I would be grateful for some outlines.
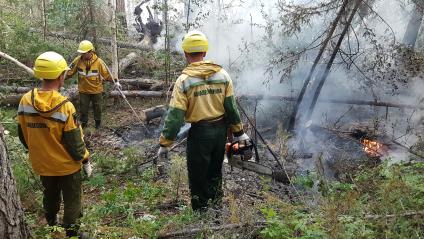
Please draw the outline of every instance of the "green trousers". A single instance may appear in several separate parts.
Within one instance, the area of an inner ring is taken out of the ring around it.
[[[64,176],[40,176],[41,181],[44,188],[43,193],[43,206],[46,219],[50,226],[57,223],[57,213],[59,212],[61,201],[61,196],[63,197],[64,205],[64,212],[63,223],[68,235],[76,235],[79,227],[78,224],[78,220],[82,215],[81,199],[82,189],[82,176],[80,171],[76,172],[76,173]]]
[[[92,102],[94,116],[94,120],[96,121],[100,121],[102,112],[101,106],[102,100],[102,93],[96,94],[91,94],[79,93],[79,105],[80,117],[81,123],[85,123],[85,125],[88,121],[88,114],[90,102]]]
[[[211,127],[203,126],[197,126],[190,129],[187,144],[187,166],[188,170],[189,186],[191,194],[191,205],[193,210],[200,211],[206,210],[208,206],[220,206],[223,197],[222,182],[222,165],[225,152],[226,134],[226,126]]]

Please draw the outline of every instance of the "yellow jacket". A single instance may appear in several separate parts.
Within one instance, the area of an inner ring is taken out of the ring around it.
[[[94,52],[92,58],[88,61],[80,60],[81,56],[76,57],[69,67],[72,69],[67,72],[67,78],[71,78],[74,74],[78,73],[78,88],[80,93],[91,94],[98,94],[103,92],[103,80],[112,80],[111,74],[108,68],[102,59],[100,59]]]
[[[243,128],[241,122],[239,113],[236,106],[233,90],[233,83],[227,72],[220,66],[210,61],[202,61],[191,64],[183,70],[182,74],[177,80],[174,87],[168,113],[166,118],[164,127],[160,139],[161,146],[169,146],[173,143],[180,128],[184,122],[195,123],[204,120],[216,120],[221,118],[225,118],[233,133],[236,136],[243,134]]]
[[[45,176],[62,176],[72,174],[80,170],[82,161],[88,160],[89,153],[85,146],[83,139],[82,130],[77,121],[77,117],[75,109],[72,103],[65,97],[56,91],[41,91],[36,88],[23,96],[19,104],[17,120],[19,137],[24,145],[29,151],[29,156],[33,169],[38,175]]]

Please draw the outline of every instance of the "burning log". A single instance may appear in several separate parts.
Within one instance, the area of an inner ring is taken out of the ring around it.
[[[152,120],[153,119],[161,117],[165,114],[166,110],[166,106],[164,105],[159,105],[157,106],[143,110],[142,110],[141,114],[141,118],[145,121],[148,122]]]
[[[360,140],[360,141],[363,146],[364,151],[371,157],[373,158],[377,158],[381,157],[385,155],[387,151],[387,147],[383,144],[375,140],[364,138]]]
[[[127,68],[131,65],[135,63],[138,56],[138,54],[134,52],[131,52],[124,58],[119,61],[119,73],[121,73]]]

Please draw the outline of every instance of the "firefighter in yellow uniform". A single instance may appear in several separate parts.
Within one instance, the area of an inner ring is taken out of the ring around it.
[[[70,66],[70,69],[67,74],[67,78],[71,78],[73,75],[78,74],[79,105],[80,118],[83,129],[88,124],[88,114],[90,102],[92,103],[95,123],[95,127],[99,129],[101,122],[102,108],[101,110],[103,87],[103,81],[114,81],[116,87],[121,87],[119,82],[117,80],[113,80],[111,73],[104,61],[98,57],[94,50],[95,50],[93,44],[89,41],[85,40],[80,42],[78,50],[77,50],[80,55],[74,59]]]
[[[81,165],[87,176],[91,176],[92,170],[89,160],[89,153],[86,148],[83,139],[82,130],[78,123],[75,109],[72,103],[64,96],[59,93],[58,89],[63,86],[66,72],[69,69],[65,60],[62,56],[54,52],[45,52],[36,59],[34,67],[34,75],[43,81],[41,89],[35,88],[24,95],[19,104],[17,120],[19,137],[22,143],[28,150],[33,170],[39,175],[43,186],[43,206],[47,223],[52,226],[57,224],[57,214],[59,210],[62,196],[64,203],[64,212],[63,223],[68,237],[77,236],[79,226],[78,221],[82,214],[81,201]]]
[[[187,161],[189,184],[191,195],[191,205],[194,211],[205,211],[210,205],[219,207],[223,196],[222,187],[222,165],[224,156],[227,133],[227,126],[231,129],[235,141],[249,140],[249,138],[243,131],[239,113],[236,107],[233,91],[233,83],[228,73],[220,66],[210,61],[203,61],[209,46],[206,36],[197,30],[186,34],[183,40],[182,47],[189,65],[185,68],[175,84],[164,127],[159,140],[160,146],[158,155],[161,159],[166,158],[170,147],[173,143],[180,128],[185,121],[191,123],[187,144]]]

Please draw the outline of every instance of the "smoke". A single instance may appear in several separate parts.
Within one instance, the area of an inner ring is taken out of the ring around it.
[[[201,30],[206,34],[210,42],[210,50],[207,55],[207,59],[212,60],[224,67],[232,77],[235,84],[236,95],[254,94],[259,95],[275,95],[297,97],[300,89],[309,72],[319,48],[310,51],[302,57],[294,68],[290,77],[281,83],[281,71],[284,65],[270,62],[284,52],[300,50],[309,44],[327,28],[334,16],[319,16],[313,19],[311,24],[292,37],[285,37],[279,24],[278,0],[256,1],[252,0],[242,1],[221,0],[219,5],[216,1],[210,1],[197,5],[192,2],[189,22],[194,25],[189,30]],[[356,52],[355,63],[347,66],[339,54],[320,95],[320,98],[330,98],[373,101],[375,100],[416,105],[421,97],[423,85],[422,81],[412,80],[401,89],[395,97],[389,83],[374,81],[371,85],[362,73],[372,80],[383,72],[361,72],[362,62],[372,62],[370,58],[377,58],[380,53],[392,52],[392,47],[403,39],[413,6],[409,5],[402,6],[397,0],[375,0],[367,15],[355,18],[353,25],[342,46],[342,50],[348,53]],[[385,135],[396,139],[409,146],[415,144],[418,138],[414,135],[420,128],[420,123],[424,117],[422,112],[414,110],[341,104],[318,103],[312,117],[313,124],[347,130],[351,125],[360,124],[370,125]],[[275,102],[265,100],[257,102],[259,123],[266,125],[272,124],[271,114],[277,120],[286,120],[291,112],[293,102]],[[334,43],[332,43],[318,67],[305,98],[301,112],[308,108],[316,81],[321,75],[329,58]],[[175,34],[173,45],[181,53],[181,40],[186,32],[180,28]],[[180,5],[176,17],[181,25],[186,22],[186,5]],[[311,4],[306,0],[292,1],[298,4]],[[316,142],[314,135],[309,133],[309,141]],[[394,61],[388,56],[383,56],[385,61]],[[395,156],[400,157],[398,150]],[[377,41],[377,46],[373,40]]]

